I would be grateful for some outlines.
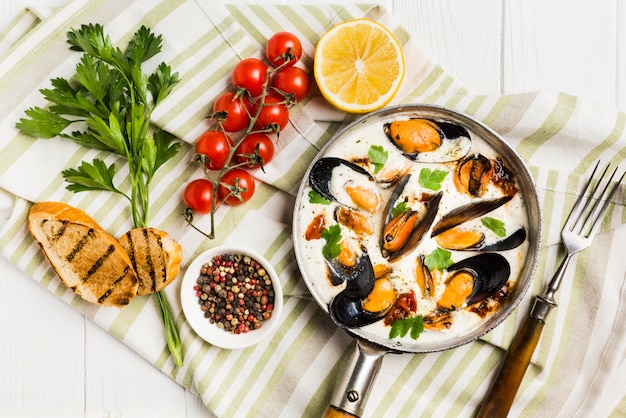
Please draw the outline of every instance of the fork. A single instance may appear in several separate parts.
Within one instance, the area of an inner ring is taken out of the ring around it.
[[[617,172],[617,166],[612,172],[599,193],[597,193],[609,170],[610,163],[603,170],[591,192],[587,196],[587,192],[593,182],[599,165],[599,160],[595,165],[592,173],[575,203],[562,230],[561,235],[566,254],[546,288],[543,294],[535,296],[533,307],[518,331],[506,354],[501,367],[477,414],[476,418],[494,418],[507,416],[541,335],[548,314],[557,304],[554,297],[558,290],[569,262],[573,255],[589,247],[613,196],[616,192],[626,173],[622,174],[611,188],[611,183]]]

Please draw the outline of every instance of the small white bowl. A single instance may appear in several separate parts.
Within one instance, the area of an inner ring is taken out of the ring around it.
[[[199,336],[212,345],[228,349],[238,349],[248,347],[256,344],[274,332],[279,323],[283,305],[283,297],[282,288],[275,270],[267,260],[255,251],[235,246],[217,246],[206,251],[194,259],[185,272],[181,287],[181,302],[184,313],[189,324]],[[214,257],[223,254],[240,254],[249,256],[261,264],[271,279],[274,292],[274,307],[270,318],[262,322],[261,328],[252,330],[246,333],[234,334],[224,330],[204,317],[204,313],[200,307],[194,287],[203,265]]]

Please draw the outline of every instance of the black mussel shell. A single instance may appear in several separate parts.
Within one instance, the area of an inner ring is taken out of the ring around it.
[[[382,318],[383,313],[374,313],[367,311],[362,308],[362,302],[370,295],[374,288],[375,277],[373,267],[365,249],[358,260],[356,268],[352,270],[348,276],[344,277],[346,284],[345,289],[335,296],[329,305],[329,312],[332,320],[338,325],[345,328],[354,328],[361,327],[374,322]]]
[[[343,265],[335,259],[330,260],[326,258],[326,263],[330,273],[331,282],[335,285],[339,285],[345,282],[347,287],[342,291],[347,293],[349,297],[353,297],[365,299],[372,291],[374,287],[375,275],[369,256],[365,248],[363,246],[361,255],[359,256],[355,265],[351,267]]]
[[[500,207],[512,199],[512,196],[503,196],[498,198],[486,200],[481,200],[469,203],[465,205],[455,208],[442,217],[433,228],[430,236],[433,237],[447,230],[470,220],[475,219],[488,213]]]
[[[499,241],[489,245],[484,246],[479,250],[486,251],[504,251],[516,248],[522,244],[526,239],[526,232],[525,228],[521,227],[512,234],[505,238]]]
[[[333,170],[338,166],[343,165],[349,168],[373,181],[373,178],[368,171],[358,165],[344,159],[333,157],[325,157],[316,161],[311,168],[309,175],[309,182],[312,188],[323,197],[332,201],[338,201],[331,191],[331,183]]]
[[[359,328],[371,324],[380,320],[385,316],[384,312],[370,312],[363,309],[362,304],[362,300],[348,297],[347,295],[340,293],[333,299],[329,305],[329,314],[334,323],[343,328]]]
[[[493,295],[505,285],[509,278],[511,270],[510,266],[506,258],[500,254],[496,253],[482,253],[475,256],[464,259],[447,268],[448,271],[458,271],[463,270],[469,272],[474,278],[474,287],[467,301],[467,305],[471,305],[481,301]]]

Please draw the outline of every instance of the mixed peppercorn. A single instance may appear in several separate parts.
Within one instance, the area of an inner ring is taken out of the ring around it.
[[[262,327],[262,321],[270,319],[274,306],[274,292],[270,276],[259,262],[249,256],[240,254],[222,254],[214,257],[202,266],[199,276],[194,287],[200,308],[208,320],[228,332],[235,334],[245,333]]]

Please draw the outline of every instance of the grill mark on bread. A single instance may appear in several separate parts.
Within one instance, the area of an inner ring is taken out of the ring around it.
[[[162,283],[165,283],[167,280],[167,272],[165,255],[165,251],[163,245],[161,236],[155,234],[156,238],[156,241],[159,248],[159,252],[161,260],[161,271]]]
[[[125,235],[127,240],[128,240],[129,245],[125,249],[130,259],[134,269],[137,271],[137,265],[135,252],[134,241],[133,242],[131,231],[128,231]]]
[[[130,262],[137,274],[139,281],[138,294],[142,295],[156,292],[166,287],[178,274],[179,264],[182,257],[180,245],[170,238],[168,234],[153,228],[135,228],[120,237],[119,241],[129,257]]]
[[[153,263],[152,256],[150,249],[149,237],[148,230],[144,228],[141,230],[144,240],[144,244],[146,248],[146,263],[151,284],[151,288],[153,292],[156,291],[156,274]]]
[[[117,287],[122,281],[123,280],[128,277],[128,275],[130,272],[130,267],[126,265],[121,275],[116,279],[114,281],[109,289],[103,294],[98,298],[98,303],[103,303],[112,293],[115,287]],[[130,301],[128,300],[123,304],[126,304]]]
[[[93,228],[89,228],[86,234],[81,237],[76,243],[74,247],[66,257],[66,262],[71,262],[75,257],[84,247],[89,241],[94,239],[94,234],[95,232]]]
[[[86,275],[80,280],[84,283],[98,271],[102,266],[106,260],[110,255],[114,253],[115,249],[114,245],[110,244],[104,254],[96,260],[96,261],[88,271]]]
[[[52,245],[60,239],[64,234],[67,228],[71,221],[65,220],[58,221],[61,225],[61,227],[51,235],[47,235],[46,237],[49,243]],[[47,222],[53,221],[50,219],[42,219],[40,225],[41,230],[46,230],[45,226],[46,226]]]

